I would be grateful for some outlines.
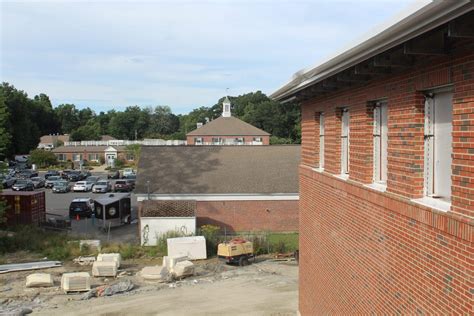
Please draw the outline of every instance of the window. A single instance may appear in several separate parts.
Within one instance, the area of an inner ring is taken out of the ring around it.
[[[387,124],[388,118],[388,105],[386,101],[379,101],[374,104],[374,109],[373,113],[374,117],[373,128],[373,182],[375,183],[386,184],[387,178],[387,171],[388,137],[388,128]]]
[[[322,169],[324,168],[324,147],[325,143],[324,136],[325,132],[324,123],[324,114],[322,111],[319,116],[319,168]]]
[[[194,141],[195,145],[202,145],[203,141],[203,139],[201,138],[194,138]]]
[[[134,161],[135,158],[133,153],[126,153],[126,157],[127,161]]]
[[[75,161],[81,161],[82,159],[82,154],[73,154],[72,156],[72,160]]]
[[[57,157],[58,161],[66,161],[66,155],[64,154],[57,154]]]
[[[342,110],[341,123],[341,175],[348,175],[349,171],[349,109],[347,108],[343,108]]]
[[[221,141],[221,139],[219,138],[212,138],[212,144],[217,145],[219,145]]]
[[[88,156],[88,160],[91,161],[99,161],[99,154],[95,153],[96,154],[89,154]]]
[[[262,137],[253,137],[253,141],[256,142],[262,142]]]
[[[424,145],[424,195],[428,197],[440,199],[445,202],[450,202],[451,198],[451,194],[452,136],[452,92],[439,92],[426,96],[425,105]]]
[[[242,137],[237,137],[239,138],[235,138],[235,143],[239,145],[242,145],[244,142],[244,138]]]

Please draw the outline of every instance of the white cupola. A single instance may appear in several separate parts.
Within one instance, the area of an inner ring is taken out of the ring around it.
[[[227,95],[223,102],[223,109],[222,116],[225,117],[231,117],[231,103]]]

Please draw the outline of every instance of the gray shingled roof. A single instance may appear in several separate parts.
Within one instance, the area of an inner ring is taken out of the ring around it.
[[[157,147],[147,146],[142,147],[138,168],[136,187],[135,192],[141,194],[147,194],[147,180],[150,184],[150,194],[245,194],[298,193],[298,168],[300,157],[300,146],[294,145],[272,145],[270,146],[161,146]]]
[[[262,130],[235,117],[220,117],[206,124],[201,127],[194,130],[187,134],[187,136],[266,136],[270,134]]]

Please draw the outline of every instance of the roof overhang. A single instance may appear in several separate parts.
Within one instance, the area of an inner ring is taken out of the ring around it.
[[[299,193],[287,193],[249,194],[240,194],[236,193],[232,194],[231,193],[227,194],[156,194],[136,193],[137,201],[154,200],[184,200],[207,201],[261,201],[270,200],[274,201],[299,200]]]
[[[346,82],[357,80],[364,81],[364,69],[358,73],[358,77],[345,76],[344,72],[350,68],[358,65],[363,62],[409,41],[457,18],[473,10],[473,3],[469,0],[445,1],[437,1],[435,0],[413,13],[403,18],[369,39],[365,40],[348,50],[328,60],[317,66],[299,71],[293,76],[292,80],[270,95],[271,99],[282,101],[294,100],[297,93],[336,75],[343,75],[337,78],[339,81]],[[326,88],[332,89],[330,81],[326,87],[320,87],[315,92],[327,92]],[[381,67],[376,71],[384,71]]]

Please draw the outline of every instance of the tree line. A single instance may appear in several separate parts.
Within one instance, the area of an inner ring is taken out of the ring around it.
[[[79,109],[73,104],[63,104],[53,107],[49,97],[43,93],[31,98],[24,91],[16,89],[13,85],[5,82],[0,86],[0,159],[11,157],[15,154],[25,154],[36,148],[42,135],[57,134],[69,134],[72,141],[90,140],[100,140],[102,135],[110,135],[118,139],[130,140],[148,138],[177,139],[185,139],[185,135],[195,129],[198,122],[205,123],[221,116],[223,97],[214,105],[209,107],[199,107],[186,114],[173,114],[169,106],[144,107],[134,106],[127,107],[122,111],[111,110],[97,113],[89,107]],[[272,134],[271,143],[300,143],[300,109],[298,104],[294,103],[282,104],[272,100],[260,91],[256,91],[235,97],[229,97],[232,104],[232,115],[245,121]]]

